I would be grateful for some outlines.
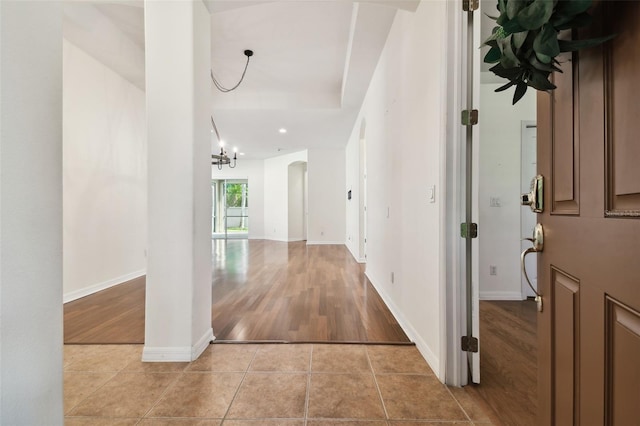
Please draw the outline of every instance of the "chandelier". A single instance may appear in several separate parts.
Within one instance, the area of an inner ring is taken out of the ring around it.
[[[212,129],[215,133],[220,145],[220,150],[219,154],[211,154],[212,164],[217,166],[218,170],[222,170],[223,166],[227,165],[231,168],[235,168],[237,161],[237,148],[234,148],[233,158],[229,157],[224,147],[224,143],[221,138],[212,114],[211,119]],[[213,82],[218,90],[224,93],[227,93],[238,88],[244,79],[250,59],[253,54],[253,50],[245,50],[244,54],[247,58],[244,70],[237,84],[230,88],[225,88],[215,77],[212,69],[210,74]]]
[[[224,144],[221,139],[214,121],[212,115],[211,120],[212,125],[220,144],[220,150],[219,154],[211,154],[212,161],[212,165],[217,165],[218,170],[222,170],[223,165],[227,165],[231,168],[235,168],[237,160],[237,148],[234,148],[234,153],[233,158],[230,158],[224,148]]]

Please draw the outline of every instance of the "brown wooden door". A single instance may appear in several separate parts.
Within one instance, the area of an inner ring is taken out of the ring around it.
[[[608,1],[596,5],[592,10],[597,22],[579,38],[617,33],[617,37],[601,47],[589,49],[565,58],[563,73],[554,76],[558,89],[552,94],[541,93],[538,97],[538,170],[545,178],[545,210],[537,216],[545,231],[544,251],[539,256],[539,289],[543,295],[544,309],[539,316],[539,423],[545,425],[640,425],[640,1]]]

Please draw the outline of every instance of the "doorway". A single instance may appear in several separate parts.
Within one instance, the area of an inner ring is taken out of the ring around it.
[[[473,388],[507,424],[534,425],[536,420],[537,394],[537,318],[535,302],[528,298],[528,285],[523,284],[520,257],[521,251],[530,246],[523,245],[522,238],[531,237],[537,216],[527,207],[520,206],[520,195],[529,191],[531,179],[536,173],[536,97],[534,91],[529,91],[519,103],[512,105],[511,92],[494,93],[503,83],[491,79],[491,75],[483,75],[480,90],[480,109],[483,113],[479,128],[478,198],[479,234],[478,272],[480,295],[480,384]],[[527,256],[529,277],[535,276],[535,256]]]
[[[213,202],[212,211],[212,239],[247,239],[249,235],[249,208],[248,179],[217,179],[212,181],[212,198]]]

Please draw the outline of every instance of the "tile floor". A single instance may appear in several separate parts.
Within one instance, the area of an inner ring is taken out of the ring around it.
[[[66,345],[64,375],[66,425],[205,425],[326,426],[330,425],[353,426],[406,426],[430,424],[492,424],[480,405],[463,389],[449,388],[441,384],[413,346],[309,344],[214,344],[196,361],[189,363],[141,363],[141,345]]]

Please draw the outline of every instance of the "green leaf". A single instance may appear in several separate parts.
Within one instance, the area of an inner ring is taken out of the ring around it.
[[[482,44],[493,48],[494,47],[498,48],[498,44],[496,40],[488,40],[486,41]]]
[[[533,2],[519,12],[515,19],[524,29],[532,30],[540,28],[545,23],[549,20],[553,12],[554,0],[533,0]]]
[[[546,64],[550,64],[553,58],[542,53],[536,52],[535,51],[535,55],[539,61]]]
[[[503,65],[499,63],[490,68],[490,71],[498,76],[512,81],[518,79],[522,73],[522,69],[518,67],[511,68],[507,69],[502,66]]]
[[[519,82],[516,86],[516,88],[514,93],[513,100],[512,104],[515,105],[525,94],[527,90],[527,84],[522,82]]]
[[[560,48],[558,42],[557,36],[557,32],[552,25],[546,24],[542,27],[542,31],[538,34],[534,40],[533,45],[534,51],[538,54],[542,54],[551,57],[557,56],[560,52]]]
[[[545,91],[552,90],[557,87],[549,81],[548,77],[550,73],[546,72],[545,73],[541,72],[535,72],[531,74],[531,75],[528,81],[529,85],[534,88],[541,91]]]
[[[517,15],[519,11],[526,7],[527,1],[528,0],[509,0],[506,5],[506,12],[509,19],[512,20]]]
[[[496,63],[500,61],[502,55],[500,49],[497,47],[492,47],[487,53],[485,56],[483,61],[486,63]]]
[[[503,27],[502,27],[505,33],[510,34],[516,33],[520,32],[525,31],[525,28],[520,25],[516,20],[511,20],[504,22]]]
[[[576,51],[581,49],[593,47],[603,43],[617,36],[614,34],[612,35],[592,39],[578,40],[558,40],[560,52]]]
[[[511,44],[512,36],[510,35],[503,39],[498,40],[498,45],[502,53],[500,61],[504,68],[510,68],[518,66],[520,62],[513,50]]]
[[[558,1],[556,9],[557,9],[557,13],[561,14],[565,16],[574,16],[586,11],[589,9],[592,3],[592,0],[562,0]]]
[[[506,12],[506,0],[498,0],[497,8],[498,10],[501,14],[505,14]]]
[[[524,43],[528,35],[529,31],[522,31],[513,34],[513,44],[516,49],[520,49]]]
[[[496,89],[494,92],[501,92],[506,90],[516,84],[518,83],[515,81],[510,81],[510,82]]]
[[[538,60],[534,52],[529,56],[527,56],[527,60],[532,67],[537,70],[549,73],[555,71],[562,73],[563,71],[554,64],[552,60],[552,63],[548,64],[543,63]]]

